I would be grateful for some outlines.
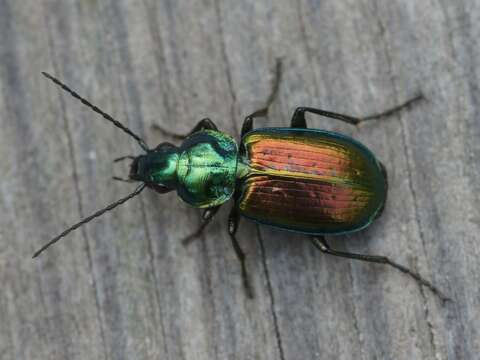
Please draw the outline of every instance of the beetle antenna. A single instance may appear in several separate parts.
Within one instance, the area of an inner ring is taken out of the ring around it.
[[[34,253],[33,258],[38,257],[42,252],[68,234],[73,231],[85,224],[109,211],[133,198],[138,195],[143,191],[147,184],[143,183],[137,187],[136,190],[125,197],[120,199],[104,208],[83,219],[76,224],[70,227],[54,238]]]
[[[46,72],[41,72],[44,76],[52,81],[75,98],[79,100],[85,105],[95,112],[103,116],[107,120],[111,122],[116,126],[135,139],[138,143],[141,148],[147,152],[150,150],[143,139],[121,123],[113,118],[113,117],[94,105],[64,84],[62,82]]]

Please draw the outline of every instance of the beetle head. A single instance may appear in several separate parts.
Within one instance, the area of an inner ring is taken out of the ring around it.
[[[131,164],[129,177],[131,180],[143,182],[149,187],[159,192],[164,193],[176,189],[177,179],[178,148],[170,143],[162,143],[153,150],[145,154],[134,158]]]

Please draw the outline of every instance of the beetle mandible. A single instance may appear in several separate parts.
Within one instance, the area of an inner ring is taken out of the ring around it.
[[[387,111],[359,119],[346,115],[309,107],[297,107],[293,115],[290,127],[253,128],[254,118],[265,116],[278,88],[281,71],[281,63],[277,61],[276,80],[266,106],[246,117],[243,123],[239,145],[228,135],[218,130],[216,125],[208,118],[203,119],[185,136],[173,134],[164,129],[158,128],[167,134],[184,139],[179,147],[165,141],[151,150],[142,138],[54,77],[44,72],[42,74],[94,111],[134,138],[145,153],[138,156],[125,156],[115,160],[131,159],[129,179],[114,178],[120,180],[140,183],[135,191],[87,217],[64,231],[34,253],[34,259],[50,246],[74,230],[140,194],[147,187],[159,193],[165,193],[175,190],[181,199],[196,208],[204,209],[202,225],[190,236],[183,240],[185,244],[199,235],[221,206],[232,198],[233,204],[228,220],[228,232],[235,252],[240,262],[243,285],[248,296],[252,297],[252,289],[248,277],[244,253],[235,236],[240,215],[262,224],[309,235],[313,245],[323,253],[341,257],[388,265],[410,276],[420,284],[427,287],[443,301],[449,299],[430,282],[422,277],[418,273],[383,256],[359,254],[333,250],[325,240],[325,235],[338,235],[355,232],[365,228],[382,213],[386,199],[388,186],[386,169],[367,147],[350,137],[336,132],[308,128],[304,113],[311,113],[357,125],[361,122],[388,116],[407,107],[423,97],[419,95]]]

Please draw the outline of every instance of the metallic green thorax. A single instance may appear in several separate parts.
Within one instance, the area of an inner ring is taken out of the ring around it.
[[[179,149],[171,145],[160,147],[156,150],[139,157],[134,167],[132,179],[143,181],[153,188],[159,189],[175,190],[183,200],[194,207],[205,208],[220,205],[231,198],[235,189],[238,150],[235,141],[228,135],[214,130],[204,130],[193,134],[186,138]]]
[[[191,135],[184,142],[180,148],[177,169],[177,176],[178,182],[177,191],[179,196],[186,202],[196,207],[202,208],[220,205],[230,199],[235,189],[235,183],[237,163],[237,146],[233,138],[226,134],[217,131],[209,130],[205,130]]]

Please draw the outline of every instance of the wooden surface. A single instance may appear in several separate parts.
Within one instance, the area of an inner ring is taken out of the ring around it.
[[[479,75],[480,8],[476,0],[447,1],[375,0],[121,1],[0,0],[0,213],[0,359],[477,359],[480,352],[480,104]],[[359,116],[384,110],[422,91],[428,99],[394,117],[357,128],[329,120],[308,118],[312,126],[345,132],[366,144],[376,153],[389,171],[390,191],[385,214],[369,228],[357,234],[330,239],[336,248],[371,254],[385,254],[417,270],[455,300],[443,306],[430,292],[396,270],[329,257],[316,251],[304,237],[242,221],[238,236],[248,255],[248,264],[256,297],[249,301],[242,292],[240,269],[226,232],[227,205],[200,239],[185,249],[179,241],[200,223],[199,213],[179,201],[174,193],[161,196],[150,191],[71,235],[35,261],[30,258],[34,250],[71,223],[133,190],[132,185],[111,181],[111,175],[126,175],[128,164],[112,164],[113,157],[140,153],[136,143],[41,76],[40,71],[51,72],[118,119],[143,135],[151,146],[166,138],[150,129],[155,122],[178,132],[187,132],[201,117],[210,116],[222,129],[238,137],[243,117],[263,104],[270,91],[275,58],[284,58],[284,76],[269,119],[256,122],[260,126],[286,126],[296,105],[315,106]]]

